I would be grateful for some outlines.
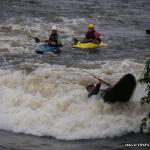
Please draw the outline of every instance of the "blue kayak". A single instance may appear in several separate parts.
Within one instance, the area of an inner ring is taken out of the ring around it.
[[[51,52],[57,54],[55,53],[59,53],[61,51],[59,46],[55,46],[54,48],[54,46],[50,46],[46,43],[42,44],[41,44],[35,48],[35,52],[38,54],[42,54]]]

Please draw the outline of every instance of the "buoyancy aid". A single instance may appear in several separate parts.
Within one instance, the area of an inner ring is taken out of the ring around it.
[[[94,30],[95,31],[87,31],[85,35],[86,39],[95,39],[99,38],[100,34]]]
[[[57,45],[58,41],[58,35],[56,34],[51,34],[49,37],[49,41],[51,42],[55,42]]]

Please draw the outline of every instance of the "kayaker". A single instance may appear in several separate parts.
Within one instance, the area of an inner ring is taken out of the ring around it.
[[[89,84],[86,88],[88,92],[88,97],[91,97],[93,95],[97,95],[100,91],[100,89],[102,82],[98,80],[99,81],[95,84]]]
[[[95,24],[89,24],[88,27],[88,31],[86,32],[84,40],[81,42],[89,42],[100,43],[101,41],[100,37],[100,33],[96,31],[95,32],[94,25]]]
[[[136,82],[135,77],[131,74],[127,74],[125,75],[113,86],[109,86],[107,89],[103,90],[100,91],[100,88],[102,83],[107,83],[102,81],[104,80],[97,80],[99,81],[95,84],[89,84],[86,89],[87,89],[88,93],[88,97],[91,97],[92,95],[96,95],[100,92],[101,97],[104,99],[104,102],[112,103],[118,101],[122,102],[126,102],[129,101],[130,97],[131,97],[134,90],[136,86]]]
[[[57,28],[54,24],[51,29],[51,35],[49,37],[48,44],[51,46],[60,46],[61,48],[62,44],[59,40],[59,36],[57,32]]]

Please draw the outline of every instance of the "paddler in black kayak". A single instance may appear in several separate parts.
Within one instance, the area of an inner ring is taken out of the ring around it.
[[[100,37],[100,33],[95,30],[94,28],[94,24],[89,24],[88,26],[88,30],[85,34],[85,37],[82,42],[88,43],[86,42],[100,43],[101,41]]]
[[[62,44],[59,40],[59,36],[57,32],[57,27],[56,26],[52,26],[51,32],[51,36],[50,34],[48,42],[49,46],[51,46],[58,47],[56,46],[62,47]]]
[[[127,74],[123,76],[114,86],[110,86],[109,84],[104,81],[100,79],[97,80],[99,81],[95,84],[89,84],[86,89],[87,89],[88,93],[89,93],[88,96],[89,97],[93,96],[91,95],[97,95],[100,91],[100,93],[101,97],[105,100],[103,101],[106,102],[111,103],[119,101],[120,102],[125,102],[129,101],[130,97],[131,97],[134,90],[136,86],[136,82],[135,77],[131,74]],[[100,88],[102,83],[106,84],[110,87],[105,90],[101,91],[100,90]]]

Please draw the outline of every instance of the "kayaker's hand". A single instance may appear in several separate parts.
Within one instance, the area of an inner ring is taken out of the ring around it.
[[[102,80],[98,79],[97,83],[104,83]]]
[[[51,42],[51,44],[56,45],[56,43],[55,42]]]
[[[89,39],[88,42],[94,42],[94,40],[93,39]]]

